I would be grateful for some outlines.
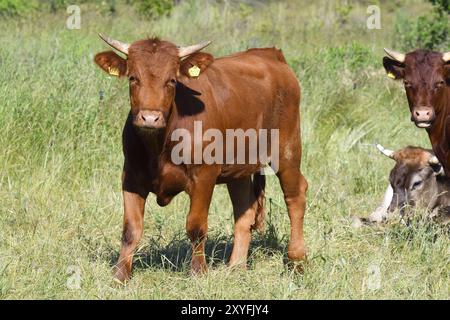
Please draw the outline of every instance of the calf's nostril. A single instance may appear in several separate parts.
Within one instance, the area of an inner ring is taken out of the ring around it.
[[[150,113],[152,114],[142,113],[139,116],[144,125],[151,126],[156,125],[159,123],[160,119],[162,119],[160,114]]]

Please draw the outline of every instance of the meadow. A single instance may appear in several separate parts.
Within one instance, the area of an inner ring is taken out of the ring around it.
[[[394,25],[399,13],[414,16],[430,8],[425,1],[380,1],[382,29],[367,29],[367,1],[351,1],[352,6],[345,6],[346,1],[283,1],[238,3],[234,1],[181,1],[168,17],[144,18],[126,6],[120,6],[113,15],[88,5],[81,4],[81,30],[71,30],[66,27],[67,13],[63,10],[53,14],[41,13],[19,18],[0,18],[0,266],[0,299],[450,299],[450,252],[448,230],[418,218],[409,228],[398,222],[355,229],[351,226],[351,216],[367,216],[381,200],[393,162],[379,154],[373,143],[378,142],[393,150],[410,145],[430,147],[427,134],[412,124],[402,84],[387,78],[382,65],[383,47],[394,47]],[[276,47],[282,50],[302,86],[301,119],[303,146],[302,169],[309,183],[305,228],[308,262],[303,274],[292,273],[284,264],[289,231],[289,220],[277,178],[269,177],[266,193],[267,220],[265,234],[253,236],[248,270],[231,270],[225,266],[231,250],[233,229],[232,207],[225,186],[216,186],[210,210],[207,251],[210,268],[208,274],[198,277],[189,276],[190,246],[184,229],[189,199],[182,193],[166,208],[158,207],[152,195],[147,202],[144,235],[135,257],[133,278],[126,287],[113,282],[111,270],[118,256],[123,215],[120,179],[122,166],[121,131],[129,109],[128,84],[106,75],[91,62],[95,53],[110,49],[97,37],[98,31],[127,42],[155,35],[181,45],[207,40],[214,40],[206,51],[219,57],[252,47]]]

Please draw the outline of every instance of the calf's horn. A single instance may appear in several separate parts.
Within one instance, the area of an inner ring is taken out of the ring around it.
[[[389,50],[391,49],[384,48],[385,53],[395,60],[401,63],[404,63],[406,55],[402,53],[394,51],[395,50]]]
[[[392,159],[394,159],[394,151],[387,149],[386,149],[382,146],[379,144],[376,145],[376,146],[379,151],[386,156]]]
[[[433,171],[436,170],[438,167],[438,171],[437,172],[435,171],[435,175],[438,176],[445,176],[445,172],[443,167],[440,163],[437,157],[433,155],[429,158],[428,162],[431,166],[435,166],[433,167]]]
[[[182,58],[201,50],[207,46],[212,42],[210,41],[205,41],[191,46],[183,47],[178,47],[178,54],[180,58]]]
[[[444,62],[450,62],[450,52],[445,52],[447,53],[443,53],[443,58]]]
[[[428,159],[429,164],[435,165],[440,164],[440,163],[437,157],[435,156],[431,156],[429,160]]]
[[[99,32],[99,37],[103,40],[109,45],[119,51],[126,55],[128,55],[128,51],[130,46],[130,44],[124,43],[120,41],[113,39],[100,33]]]

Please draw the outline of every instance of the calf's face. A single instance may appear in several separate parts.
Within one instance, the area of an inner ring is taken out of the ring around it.
[[[112,47],[126,55],[126,60],[112,51],[98,53],[93,61],[112,76],[127,77],[129,82],[129,90],[132,121],[135,127],[151,131],[165,128],[173,104],[180,66],[180,59],[196,52],[207,46],[211,42],[207,42],[184,48],[180,48],[169,42],[160,40],[156,38],[134,42],[130,45],[101,35],[99,36]]]
[[[395,151],[386,150],[380,146],[379,149],[386,155],[397,162],[390,173],[390,183],[393,189],[393,197],[389,207],[390,212],[399,209],[402,214],[406,206],[422,206],[426,207],[431,205],[436,199],[438,192],[436,176],[443,175],[443,168],[432,152],[428,150],[416,147],[408,147]]]
[[[164,128],[174,99],[177,75],[179,67],[178,49],[173,44],[152,40],[135,42],[130,48],[128,58],[128,72],[131,112],[135,126],[147,129],[159,129]]]
[[[446,89],[450,84],[450,53],[444,53],[434,52],[427,50],[418,50],[405,54],[385,49],[388,56],[383,58],[383,64],[390,78],[403,80],[411,114],[411,119],[417,127],[424,128],[428,128],[432,126],[437,114],[439,114],[444,103]]]

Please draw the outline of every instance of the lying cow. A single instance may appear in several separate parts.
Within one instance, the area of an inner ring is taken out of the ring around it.
[[[380,222],[390,217],[394,211],[399,210],[402,215],[405,213],[405,207],[412,206],[425,207],[431,212],[430,217],[437,217],[447,223],[450,217],[448,211],[450,208],[450,179],[445,177],[443,167],[431,150],[411,146],[395,151],[388,150],[377,144],[377,148],[386,156],[396,161],[396,163],[390,174],[390,183],[383,202],[381,206],[367,218],[371,222]]]
[[[186,222],[186,230],[192,245],[191,271],[197,273],[206,270],[205,246],[208,224],[208,212],[215,184],[226,183],[233,207],[235,222],[233,248],[229,265],[245,265],[247,258],[252,229],[260,229],[263,221],[264,177],[258,173],[265,163],[244,161],[235,163],[203,162],[193,161],[186,161],[184,152],[182,162],[174,161],[172,152],[177,145],[172,139],[175,131],[193,134],[182,138],[194,150],[200,149],[200,155],[206,148],[206,142],[195,137],[195,126],[200,122],[204,130],[213,129],[223,135],[230,129],[277,131],[279,139],[267,143],[279,145],[276,154],[269,154],[269,165],[277,157],[277,176],[280,182],[291,223],[291,234],[288,250],[288,258],[295,261],[305,259],[303,224],[307,183],[300,170],[301,154],[300,123],[300,88],[295,75],[287,64],[281,51],[274,48],[253,49],[216,59],[210,54],[200,52],[209,42],[187,47],[178,47],[172,43],[155,38],[138,41],[128,44],[100,35],[105,42],[126,57],[124,58],[112,51],[102,52],[95,56],[95,64],[111,75],[128,79],[131,109],[123,130],[123,142],[124,162],[122,180],[124,204],[124,219],[121,251],[115,274],[119,281],[130,279],[133,254],[142,236],[145,201],[150,192],[156,194],[158,205],[165,206],[180,192],[186,192],[190,198],[190,207]],[[251,150],[245,150],[245,160],[250,157]],[[225,144],[222,151],[229,151],[229,145]],[[233,145],[230,150],[235,150],[239,146]]]

